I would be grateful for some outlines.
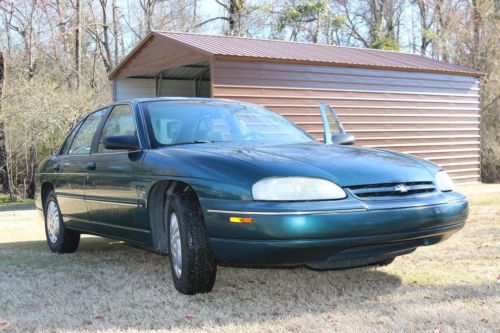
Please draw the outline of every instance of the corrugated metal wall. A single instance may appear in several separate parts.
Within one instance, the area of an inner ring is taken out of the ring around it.
[[[457,182],[479,182],[480,154],[479,81],[476,77],[410,72],[279,63],[251,62],[215,59],[212,70],[212,87],[213,97],[235,99],[264,105],[284,115],[310,132],[317,138],[322,138],[321,120],[317,106],[321,100],[333,106],[348,132],[356,136],[358,145],[388,149],[404,152],[428,159],[444,167]]]
[[[156,97],[156,80],[153,78],[128,78],[114,81],[114,101],[126,100],[136,98]],[[185,80],[165,79],[161,81],[159,96],[172,96],[191,97],[196,95],[196,82],[193,80]],[[204,97],[210,97],[210,83],[207,81],[202,81],[200,87],[200,94]]]
[[[114,101],[118,101],[136,98],[153,97],[155,96],[155,88],[156,84],[154,79],[146,79],[128,78],[126,79],[120,79],[113,82],[113,97]]]
[[[171,79],[167,80],[162,80],[159,96],[166,96],[175,97],[173,96],[182,97],[191,97],[196,96],[196,82],[193,80],[174,80]],[[210,83],[207,81],[201,83],[200,90],[201,96],[206,97],[210,97]]]

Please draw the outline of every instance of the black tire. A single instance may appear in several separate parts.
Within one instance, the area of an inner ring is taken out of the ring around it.
[[[48,194],[45,204],[44,209],[45,232],[48,245],[51,251],[55,253],[72,253],[76,251],[79,245],[80,237],[80,233],[75,232],[67,229],[64,224],[55,193],[53,191]],[[49,208],[53,208],[54,203],[58,213],[58,220],[54,223],[58,223],[57,232],[55,232],[56,238],[49,236],[49,224],[48,220],[49,216]]]
[[[190,191],[173,194],[172,201],[165,220],[168,234],[170,261],[170,267],[175,288],[182,294],[191,295],[202,293],[210,292],[214,286],[216,275],[216,262],[211,250],[202,212],[195,193]],[[175,212],[180,239],[181,258],[180,262],[181,272],[179,277],[175,271],[173,250],[171,239],[171,220]]]

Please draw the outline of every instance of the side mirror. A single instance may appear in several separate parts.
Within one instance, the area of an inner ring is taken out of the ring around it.
[[[344,133],[342,134],[336,134],[332,135],[332,142],[333,144],[344,145],[353,145],[355,142],[355,138],[353,135]]]
[[[139,142],[136,136],[132,135],[114,135],[116,136],[111,136],[104,138],[103,143],[105,148],[112,150],[139,150],[140,146]]]

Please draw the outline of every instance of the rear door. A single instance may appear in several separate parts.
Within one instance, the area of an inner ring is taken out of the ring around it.
[[[86,185],[86,200],[90,218],[94,224],[95,232],[146,243],[149,239],[149,226],[145,204],[145,192],[141,182],[141,167],[144,154],[143,150],[132,151],[122,150],[108,150],[104,148],[103,141],[105,137],[117,135],[138,135],[138,128],[137,123],[139,119],[134,112],[133,106],[129,104],[118,104],[112,109],[97,135],[92,153],[88,162],[88,173]]]
[[[86,117],[73,131],[68,137],[60,151],[53,166],[54,176],[54,185],[59,205],[64,221],[70,225],[74,225],[76,220],[82,221],[88,219],[87,209],[84,198],[84,186],[86,175],[86,165],[88,161],[94,136],[103,115],[103,110],[99,110]]]

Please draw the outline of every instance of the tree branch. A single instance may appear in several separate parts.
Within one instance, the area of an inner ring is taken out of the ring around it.
[[[229,21],[229,18],[225,17],[216,17],[209,19],[193,27],[196,28],[200,27],[210,22],[218,20],[224,20]]]

